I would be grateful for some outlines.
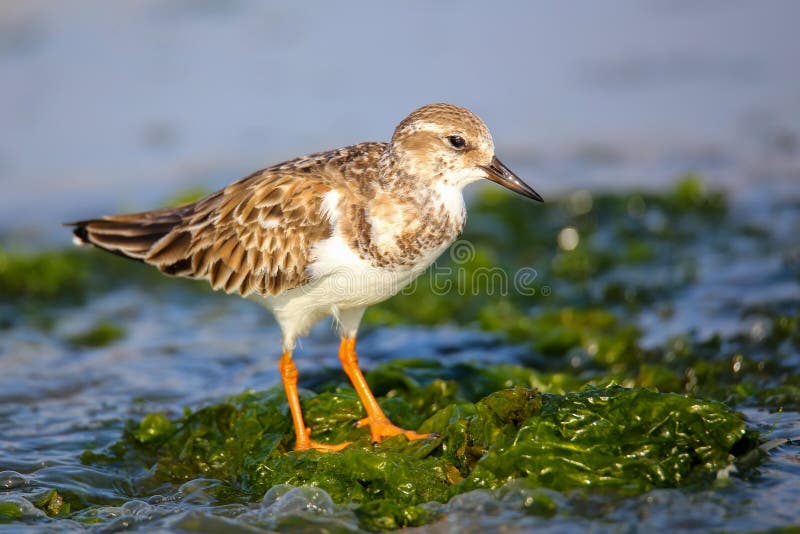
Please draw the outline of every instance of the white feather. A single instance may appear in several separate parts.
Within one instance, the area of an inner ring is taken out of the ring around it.
[[[338,206],[340,195],[338,191],[334,190],[331,190],[324,194],[321,204],[321,214],[328,219],[332,226],[336,226],[338,219]]]
[[[434,190],[441,200],[443,205],[455,220],[463,220],[466,216],[466,210],[462,190],[464,185],[453,185],[444,182],[440,182],[435,185]]]

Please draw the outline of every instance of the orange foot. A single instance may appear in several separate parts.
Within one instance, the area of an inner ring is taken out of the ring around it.
[[[379,443],[385,438],[391,437],[402,434],[410,441],[428,438],[435,437],[435,434],[420,434],[412,430],[405,430],[395,425],[387,418],[371,418],[367,417],[358,421],[357,426],[361,428],[369,425],[373,443]]]
[[[310,439],[311,429],[306,428],[303,436],[298,436],[294,450],[299,451],[312,449],[324,453],[340,451],[352,443],[350,441],[337,444],[325,444],[316,442]]]

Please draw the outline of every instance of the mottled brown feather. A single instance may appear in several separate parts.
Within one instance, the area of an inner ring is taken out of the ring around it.
[[[112,252],[156,266],[168,274],[209,280],[213,288],[243,294],[275,295],[307,283],[316,243],[332,235],[331,222],[321,208],[327,192],[334,191],[338,194],[337,229],[354,252],[374,266],[392,268],[413,266],[428,252],[452,241],[464,226],[464,213],[453,212],[434,192],[452,169],[486,165],[494,155],[488,150],[467,150],[457,157],[443,144],[451,132],[471,131],[470,143],[493,149],[489,132],[477,117],[460,107],[437,103],[414,111],[396,127],[391,143],[364,143],[287,161],[252,174],[199,201],[179,207],[83,221],[74,224],[76,238]]]
[[[332,227],[320,208],[325,193],[335,188],[349,198],[351,192],[372,190],[369,184],[359,183],[376,177],[378,161],[387,148],[385,143],[365,143],[329,152],[314,154],[256,172],[197,202],[178,207],[133,214],[113,216],[73,223],[76,237],[100,248],[153,265],[168,274],[208,280],[214,289],[221,289],[229,293],[275,295],[308,282],[307,266],[312,260],[312,248],[320,240],[331,236]]]

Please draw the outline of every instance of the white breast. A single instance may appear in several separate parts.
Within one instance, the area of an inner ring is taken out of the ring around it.
[[[359,257],[349,248],[340,235],[336,235],[320,242],[313,248],[317,259],[309,268],[313,280],[307,284],[290,290],[280,295],[267,297],[255,295],[251,297],[272,310],[281,326],[284,337],[284,349],[290,349],[297,337],[307,334],[311,327],[325,317],[331,315],[338,318],[343,311],[358,310],[385,300],[401,291],[422,273],[430,264],[417,265],[412,268],[388,269],[374,266]],[[446,248],[442,249],[431,254],[430,263]]]

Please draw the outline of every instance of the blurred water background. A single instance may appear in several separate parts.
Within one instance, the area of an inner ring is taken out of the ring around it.
[[[800,6],[793,0],[757,2],[731,0],[582,2],[438,2],[434,3],[316,2],[289,3],[201,0],[146,0],[135,2],[25,0],[0,2],[0,185],[0,230],[62,241],[58,222],[126,209],[144,209],[190,183],[217,188],[253,170],[301,154],[367,140],[388,140],[396,123],[415,107],[437,101],[453,102],[475,110],[492,128],[499,155],[546,196],[579,185],[607,188],[663,185],[684,169],[705,170],[709,180],[733,190],[796,186],[800,113],[800,76],[796,30]]]

